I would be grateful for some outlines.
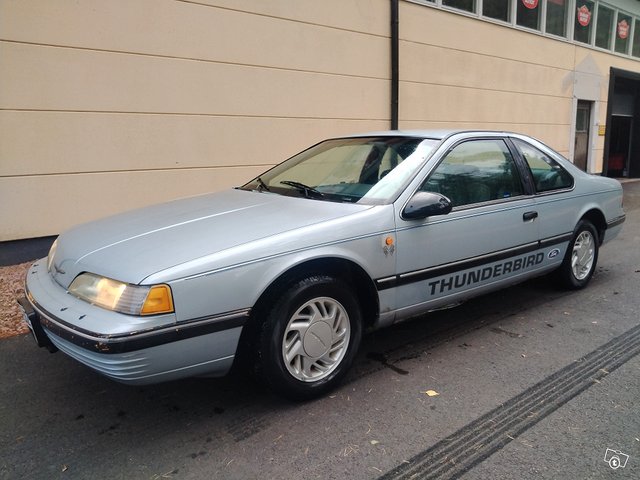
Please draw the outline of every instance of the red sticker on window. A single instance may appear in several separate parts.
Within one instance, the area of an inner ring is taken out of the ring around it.
[[[628,37],[630,25],[629,24],[626,20],[623,20],[618,23],[617,29],[619,38],[624,39]]]
[[[530,9],[535,9],[538,5],[538,0],[522,0],[523,5],[527,8]]]
[[[587,6],[585,5],[584,5],[577,9],[577,20],[580,25],[585,27],[589,25],[591,18],[591,12]]]

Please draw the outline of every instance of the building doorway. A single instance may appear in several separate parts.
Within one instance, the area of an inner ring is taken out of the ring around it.
[[[608,102],[603,172],[606,176],[618,178],[640,178],[640,74],[611,68]]]
[[[589,142],[591,111],[592,102],[582,100],[578,100],[576,115],[575,137],[574,152],[574,164],[583,171],[587,171],[588,158],[589,152]]]

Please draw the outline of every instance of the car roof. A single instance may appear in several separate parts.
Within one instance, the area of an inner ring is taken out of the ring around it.
[[[489,134],[510,135],[517,135],[511,132],[483,130],[457,129],[435,129],[421,130],[418,129],[414,130],[399,130],[375,131],[342,136],[337,138],[379,137],[382,136],[399,137],[415,137],[429,139],[442,140],[448,137],[456,134],[475,135]]]

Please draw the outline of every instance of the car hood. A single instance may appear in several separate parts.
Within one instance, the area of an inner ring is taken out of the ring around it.
[[[59,237],[53,263],[52,273],[59,284],[66,288],[78,274],[86,271],[131,283],[139,283],[152,274],[194,259],[214,254],[234,247],[367,210],[371,206],[329,202],[240,190],[229,191],[193,197],[131,211],[78,226],[64,233]]]

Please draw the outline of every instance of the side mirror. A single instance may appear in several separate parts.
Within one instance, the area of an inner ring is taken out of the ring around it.
[[[448,214],[452,209],[452,202],[446,197],[436,193],[419,191],[415,193],[402,211],[402,218],[409,220],[422,219],[432,216]]]

